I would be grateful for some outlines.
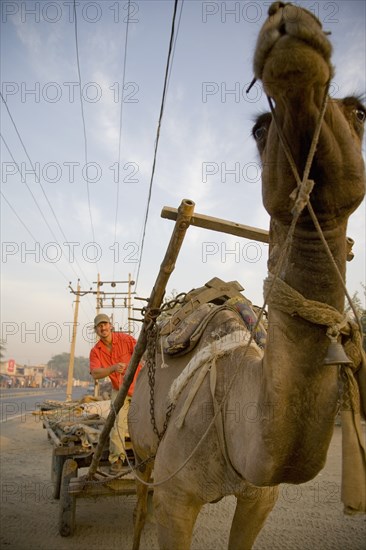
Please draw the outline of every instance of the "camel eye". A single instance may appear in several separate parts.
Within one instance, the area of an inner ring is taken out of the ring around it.
[[[355,112],[356,117],[359,122],[364,123],[366,118],[366,112],[364,110],[358,109]]]
[[[254,131],[254,136],[257,141],[261,141],[265,135],[266,131],[267,131],[266,127],[262,126],[258,128]]]

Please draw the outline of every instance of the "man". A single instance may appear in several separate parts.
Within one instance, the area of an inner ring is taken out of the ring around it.
[[[109,318],[106,314],[98,314],[94,320],[94,327],[96,332],[100,339],[90,352],[90,374],[96,380],[109,376],[112,383],[112,392],[111,399],[114,401],[123,382],[124,376],[135,346],[136,340],[131,336],[125,333],[115,333]],[[109,452],[110,472],[114,474],[120,472],[125,458],[125,452],[121,440],[123,437],[123,443],[128,432],[127,423],[127,414],[130,403],[134,385],[135,379],[130,387],[123,406],[119,412],[114,425],[110,433],[110,445]],[[136,378],[139,368],[136,370]]]

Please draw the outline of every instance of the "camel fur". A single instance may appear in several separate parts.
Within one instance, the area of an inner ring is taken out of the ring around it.
[[[237,500],[228,545],[231,550],[250,549],[276,501],[279,483],[300,484],[312,479],[324,467],[338,405],[339,383],[338,366],[324,366],[329,340],[323,327],[270,306],[268,316],[268,335],[265,350],[253,350],[238,344],[220,354],[220,341],[243,328],[234,312],[220,309],[210,320],[197,346],[188,354],[177,357],[162,356],[159,342],[156,353],[154,404],[157,429],[162,432],[166,416],[167,399],[173,383],[195,357],[213,347],[217,352],[199,386],[182,418],[181,414],[188,396],[200,373],[198,368],[179,392],[164,435],[160,442],[152,427],[150,416],[150,391],[147,367],[140,372],[132,402],[134,414],[130,421],[129,431],[138,462],[156,457],[141,467],[140,476],[147,481],[154,470],[154,504],[160,549],[165,550],[189,550],[196,517],[204,503],[216,502],[227,495],[235,495]],[[310,12],[297,6],[276,2],[269,8],[269,17],[260,31],[254,56],[255,77],[261,80],[266,94],[273,99],[275,115],[301,177],[328,84],[334,72],[331,62],[331,45],[318,20]],[[310,200],[340,273],[345,277],[347,219],[364,198],[365,178],[361,147],[365,109],[357,98],[349,97],[342,100],[329,98],[309,179],[315,181]],[[272,113],[260,115],[253,129],[263,167],[262,182],[264,205],[271,217],[268,269],[274,273],[292,220],[293,199],[289,197],[296,187],[296,181],[282,146]],[[344,308],[344,291],[311,219],[307,207],[301,214],[294,232],[292,244],[278,277],[307,299],[325,303],[342,313]],[[134,549],[138,548],[146,510],[147,487],[138,483],[138,505],[136,510]],[[222,411],[213,422],[214,414],[222,404]]]

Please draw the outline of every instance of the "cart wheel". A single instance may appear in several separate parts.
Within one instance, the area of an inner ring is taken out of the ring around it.
[[[72,536],[74,531],[75,523],[76,497],[74,495],[70,495],[68,490],[70,481],[72,478],[77,477],[78,466],[76,461],[71,459],[67,459],[64,464],[62,474],[60,496],[59,532],[61,536],[67,537],[68,536]]]
[[[56,455],[54,449],[52,454],[51,475],[51,480],[53,484],[53,495],[54,499],[60,499],[60,490],[62,474],[63,467],[66,457],[62,455]]]

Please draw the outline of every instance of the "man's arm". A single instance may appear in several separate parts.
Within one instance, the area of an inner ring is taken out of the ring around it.
[[[123,374],[125,371],[127,365],[124,363],[118,363],[105,368],[103,367],[90,369],[90,373],[94,380],[98,380],[99,379],[104,378],[115,372]]]

